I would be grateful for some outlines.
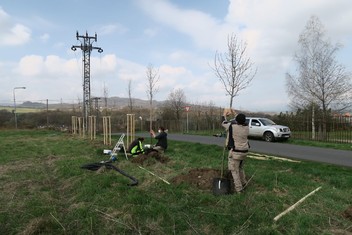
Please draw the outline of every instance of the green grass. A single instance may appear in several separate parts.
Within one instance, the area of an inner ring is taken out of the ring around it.
[[[81,169],[80,165],[109,159],[102,154],[102,150],[113,148],[102,145],[102,140],[91,141],[52,131],[0,131],[0,225],[0,234],[333,234],[337,232],[352,232],[352,220],[343,216],[343,212],[352,207],[352,169],[348,168],[310,162],[297,163],[273,160],[266,161],[248,158],[245,164],[245,169],[248,177],[254,175],[245,193],[240,195],[214,196],[210,190],[201,190],[185,182],[179,185],[165,183],[137,166],[120,155],[116,166],[138,179],[139,186],[129,187],[130,180],[113,170],[108,170],[95,172]],[[207,168],[220,169],[222,154],[222,148],[218,146],[169,141],[170,149],[165,153],[171,160],[163,164],[152,160],[145,168],[168,181],[195,168]],[[307,199],[299,206],[274,223],[273,218],[303,197],[321,185],[322,189]]]
[[[352,143],[341,143],[325,142],[313,141],[307,140],[303,140],[292,138],[287,141],[283,143],[286,143],[300,145],[311,146],[318,147],[335,149],[344,150],[352,150]],[[351,154],[352,156],[352,153]]]
[[[291,137],[289,140],[281,142],[283,143],[294,144],[298,145],[311,146],[317,147],[330,148],[342,150],[351,150],[352,152],[352,142],[348,143],[348,139],[345,140],[345,143],[319,141],[307,140]],[[223,132],[223,130],[219,130],[220,131],[191,131],[187,134],[196,135],[211,136],[214,134],[218,134]],[[348,135],[350,136],[350,132],[347,133],[349,133]],[[330,135],[332,135],[331,132]],[[308,134],[307,137],[308,139]]]
[[[20,107],[16,107],[16,113],[25,113],[40,112],[44,110],[43,108],[30,108]],[[0,106],[0,110],[6,110],[10,112],[12,112],[14,108],[15,107],[7,106]]]

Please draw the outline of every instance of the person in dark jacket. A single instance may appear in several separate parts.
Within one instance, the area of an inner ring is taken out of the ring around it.
[[[157,142],[153,147],[153,149],[158,151],[159,153],[163,154],[165,150],[166,150],[168,146],[167,139],[167,134],[164,127],[159,127],[158,132],[158,134],[156,134],[152,129],[150,132],[151,136],[157,140]]]
[[[142,138],[138,138],[133,141],[129,146],[127,150],[127,153],[131,153],[134,156],[141,154],[145,153],[144,152],[143,144],[142,144],[144,140],[144,138],[140,137]]]

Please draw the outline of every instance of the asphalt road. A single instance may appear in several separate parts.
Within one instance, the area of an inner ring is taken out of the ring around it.
[[[292,159],[304,160],[327,163],[336,165],[352,167],[352,143],[351,146],[351,151],[343,150],[339,150],[324,148],[305,146],[296,145],[279,142],[277,143],[261,141],[262,140],[250,140],[250,151],[253,152],[284,157]],[[207,136],[203,136],[180,134],[174,134],[168,133],[168,139],[173,140],[188,142],[192,142],[204,144],[211,144],[215,145],[224,146],[225,142],[225,138],[221,137]],[[139,132],[138,136],[149,137],[149,133],[142,134],[142,136]]]

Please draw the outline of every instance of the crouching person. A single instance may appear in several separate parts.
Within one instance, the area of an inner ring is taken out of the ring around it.
[[[127,150],[127,154],[128,153],[132,154],[132,156],[136,156],[140,154],[144,154],[144,150],[143,145],[144,138],[138,138],[134,140],[129,146]]]
[[[249,145],[248,140],[249,128],[246,124],[246,116],[240,112],[236,117],[234,122],[230,122],[226,120],[226,117],[234,112],[225,109],[224,113],[222,125],[226,128],[227,132],[227,146],[229,151],[228,156],[228,168],[231,172],[234,182],[234,188],[237,193],[242,193],[244,188],[247,183],[245,176],[244,165],[245,159],[248,153]]]
[[[151,136],[157,140],[157,142],[153,147],[152,149],[158,151],[158,152],[160,155],[164,155],[164,151],[166,150],[168,146],[167,139],[167,134],[164,127],[159,127],[158,132],[158,134],[156,134],[152,129],[150,132]]]

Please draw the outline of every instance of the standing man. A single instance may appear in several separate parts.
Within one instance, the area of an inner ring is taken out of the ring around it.
[[[227,121],[227,117],[231,114],[235,114],[233,110],[225,109],[224,112],[222,126],[226,128],[227,134],[227,146],[229,151],[228,158],[228,168],[231,172],[234,180],[234,186],[236,193],[242,193],[244,188],[247,183],[243,166],[244,166],[244,161],[248,153],[249,145],[248,140],[249,128],[246,124],[246,116],[241,113],[237,114],[234,122]]]
[[[153,148],[153,149],[158,151],[159,153],[163,154],[165,150],[166,150],[168,146],[167,139],[167,133],[165,131],[164,127],[159,127],[158,132],[158,134],[156,134],[152,129],[150,132],[151,136],[157,140],[157,142]]]

